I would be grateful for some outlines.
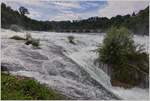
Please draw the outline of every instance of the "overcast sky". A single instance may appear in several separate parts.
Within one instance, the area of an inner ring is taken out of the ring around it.
[[[24,6],[25,7],[29,10],[30,14],[28,16],[34,19],[41,20],[50,20],[48,21],[54,20],[58,21],[63,20],[74,20],[85,19],[91,17],[97,16],[102,17],[106,17],[110,18],[119,14],[120,15],[133,14],[131,13],[135,12],[137,13],[138,11],[143,9],[147,7],[149,3],[148,2],[147,0],[141,1],[143,0],[116,0],[105,0],[101,1],[91,0],[79,0],[81,1],[75,0],[59,0],[61,1],[51,0],[3,0],[1,1],[7,3],[5,4],[10,6],[14,9],[17,10],[20,6]]]

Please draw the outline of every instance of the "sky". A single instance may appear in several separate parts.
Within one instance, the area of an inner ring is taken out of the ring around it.
[[[148,0],[107,0],[84,0],[43,0],[2,0],[0,1],[6,3],[6,5],[11,6],[14,10],[18,10],[19,7],[22,6],[26,7],[30,13],[30,14],[27,15],[28,17],[39,20],[59,21],[70,20],[75,20],[88,19],[86,18],[97,16],[102,17],[106,17],[110,18],[115,16],[118,15],[122,15],[131,14],[134,12],[136,13],[145,8],[149,5],[149,4]]]

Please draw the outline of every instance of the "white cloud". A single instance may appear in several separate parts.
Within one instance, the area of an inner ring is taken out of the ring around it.
[[[100,5],[100,4],[96,2],[90,2],[93,1],[91,0],[89,2],[85,2],[83,6],[83,1],[89,1],[89,0],[82,0],[82,3],[77,0],[55,0],[1,0],[7,3],[5,4],[12,5],[10,6],[14,9],[18,9],[20,6],[24,6],[28,8],[30,13],[28,16],[34,19],[43,20],[48,20],[46,19],[53,20],[58,20],[56,21],[65,20],[74,20],[81,19],[81,17],[85,19],[89,17],[96,16],[105,16],[110,18],[110,17],[118,15],[124,15],[129,13],[132,14],[133,12],[137,12],[142,9],[144,9],[147,5],[148,7],[148,2],[143,1],[145,2],[135,0],[133,1],[125,0],[121,1],[121,0],[114,1],[107,0],[107,5]],[[94,7],[100,7],[90,11],[89,9],[86,11],[87,8],[91,8]]]
[[[108,1],[108,5],[106,6],[105,7],[105,8],[99,10],[99,16],[105,16],[109,18],[110,18],[117,15],[121,15],[132,14],[133,12],[137,12],[136,13],[140,10],[146,8],[149,4],[149,2],[143,1]]]
[[[60,14],[50,18],[49,20],[52,21],[53,20],[54,21],[58,21],[71,20],[80,20],[81,19],[80,14],[71,12],[70,13],[66,13]]]
[[[32,9],[30,9],[30,14],[27,15],[28,17],[33,18],[35,17],[40,19],[42,15],[42,13],[34,10]]]
[[[43,5],[45,4],[41,1],[43,0],[2,0],[2,2],[6,3],[6,5],[10,6],[14,9],[17,9],[21,6],[27,6],[25,5],[31,6],[44,7]]]
[[[49,20],[61,21],[68,20],[76,20],[80,19],[80,14],[76,13],[69,9],[75,8],[79,8],[77,9],[81,8],[81,6],[79,2],[73,1],[74,2],[68,1],[62,1],[64,2],[60,1],[56,1],[54,2],[50,2],[52,6],[53,4],[54,8],[58,10],[59,12],[60,10],[60,13],[55,15],[55,16],[52,17],[51,15],[51,18]]]
[[[4,2],[18,2],[24,4],[28,4],[33,5],[34,3],[34,5],[38,4],[38,6],[41,2],[41,0],[1,0]]]
[[[53,4],[60,7],[69,8],[80,8],[80,6],[79,2],[74,2],[64,1],[66,2],[59,1],[55,1],[57,2],[52,2],[52,4]]]
[[[74,2],[68,1],[62,1],[64,2],[60,1],[52,1],[54,2],[49,2],[50,6],[54,7],[52,8],[54,9],[58,11],[59,11],[59,13],[70,13],[68,14],[72,13],[72,10],[70,9],[77,9],[82,8],[79,2],[75,2],[74,0]],[[62,15],[63,14],[61,14],[61,15]]]

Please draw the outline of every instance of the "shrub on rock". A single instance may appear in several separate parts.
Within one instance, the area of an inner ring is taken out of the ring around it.
[[[68,36],[69,43],[74,44],[75,44],[74,40],[74,36]]]
[[[120,82],[121,85],[121,82],[124,86],[124,84],[132,86],[135,86],[140,84],[146,76],[148,76],[149,71],[148,67],[148,63],[149,59],[148,58],[148,54],[144,52],[140,45],[135,45],[134,41],[133,40],[133,36],[129,31],[129,30],[123,27],[121,28],[116,28],[114,27],[110,29],[104,39],[103,44],[98,50],[99,56],[99,61],[105,63],[103,64],[107,64],[112,70],[111,80],[112,84],[113,84],[117,85],[118,84],[113,82]],[[144,76],[141,76],[142,75]]]

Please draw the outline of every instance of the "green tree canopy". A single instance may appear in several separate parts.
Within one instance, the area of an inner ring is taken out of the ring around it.
[[[126,84],[133,85],[139,85],[140,83],[147,82],[145,81],[144,81],[149,72],[149,65],[148,67],[149,61],[148,61],[149,59],[147,53],[142,50],[144,50],[141,45],[136,45],[133,40],[133,36],[130,31],[126,28],[122,27],[120,28],[112,27],[108,32],[103,41],[103,43],[98,50],[99,55],[99,59],[100,63],[103,62],[103,63],[108,65],[108,67],[112,69],[112,73],[111,78],[112,84],[114,81],[118,81]]]
[[[22,15],[29,14],[29,13],[28,9],[22,6],[19,8],[20,15],[21,14]]]

